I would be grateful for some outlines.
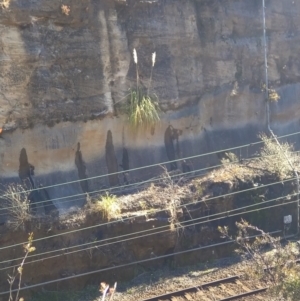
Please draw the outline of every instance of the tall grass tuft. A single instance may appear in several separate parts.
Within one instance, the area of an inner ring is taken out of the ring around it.
[[[158,102],[156,102],[153,95],[152,99],[149,95],[144,95],[139,91],[132,90],[130,94],[129,115],[129,120],[132,125],[136,128],[141,126],[147,128],[155,125],[160,120],[159,113],[159,109]]]
[[[138,58],[136,49],[134,48],[133,52],[133,56],[134,62],[136,66],[136,88],[131,90],[130,93],[127,105],[127,112],[129,120],[131,124],[134,128],[143,127],[153,127],[160,120],[159,113],[160,111],[158,103],[158,99],[156,95],[151,95],[150,93],[153,71],[155,65],[156,57],[156,51],[152,55],[152,61],[151,70],[148,87],[145,94],[143,87],[141,87],[140,82],[138,67]]]
[[[118,202],[118,200],[116,196],[108,193],[107,191],[106,194],[100,197],[100,199],[96,204],[96,210],[100,210],[102,213],[103,220],[104,219],[109,221],[113,218],[116,218],[121,212],[121,208]]]

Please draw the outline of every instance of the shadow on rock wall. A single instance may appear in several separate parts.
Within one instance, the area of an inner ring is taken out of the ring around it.
[[[118,174],[112,174],[118,172],[118,164],[117,159],[116,157],[113,143],[112,132],[109,130],[107,133],[106,145],[105,152],[107,168],[109,176],[108,177],[110,186],[115,186],[119,185],[119,181]]]
[[[78,174],[78,176],[80,180],[80,184],[81,188],[84,193],[88,193],[89,189],[88,184],[86,170],[86,166],[83,160],[82,154],[80,148],[80,143],[78,142],[77,146],[77,150],[75,154],[75,164],[77,168]]]

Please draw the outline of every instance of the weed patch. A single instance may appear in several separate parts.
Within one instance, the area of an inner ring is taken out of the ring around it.
[[[103,219],[107,220],[111,220],[113,218],[117,217],[121,212],[121,208],[118,201],[117,197],[114,195],[112,195],[107,192],[105,195],[100,197],[100,201],[99,199],[95,204],[95,209],[101,211]]]
[[[146,95],[140,90],[131,90],[127,108],[127,112],[129,121],[131,125],[135,128],[143,127],[148,128],[155,125],[160,120],[159,113],[159,108],[156,96],[152,96]]]

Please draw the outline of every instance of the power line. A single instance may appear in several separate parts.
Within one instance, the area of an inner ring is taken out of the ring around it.
[[[299,207],[300,203],[299,194],[300,192],[299,175],[293,164],[283,149],[277,138],[274,133],[271,127],[270,120],[270,106],[269,102],[270,102],[269,96],[270,96],[269,92],[268,71],[267,47],[266,30],[266,25],[265,0],[262,0],[263,23],[263,30],[264,50],[264,54],[265,76],[265,81],[266,107],[267,127],[273,138],[274,139],[281,150],[286,160],[295,174],[297,181],[298,200],[297,213],[297,235],[299,234],[300,226],[300,218]]]
[[[38,284],[30,286],[25,288],[21,288],[21,290],[29,289],[35,287],[56,282],[63,280],[67,280],[78,277],[83,276],[90,274],[96,273],[101,271],[110,270],[118,267],[111,267],[109,268],[103,269],[101,270],[84,273],[77,275],[67,277],[62,279],[58,279],[42,283],[43,284]],[[198,250],[204,248],[208,247],[207,245],[206,247],[194,248],[196,249],[182,251],[180,252],[172,253],[174,254],[160,256],[160,258],[153,258],[145,260],[137,261],[133,263],[128,264],[119,266],[120,267],[122,267],[144,262],[148,261],[167,257],[185,253]],[[224,244],[226,243],[221,243],[219,244],[211,245],[212,247],[218,245]],[[88,179],[82,179],[84,180],[80,180],[76,181],[76,182],[85,181]],[[68,184],[68,183],[63,183],[65,184],[60,184],[54,186],[58,186]],[[10,292],[3,292],[5,293],[0,293],[0,295],[1,295],[9,293]],[[183,160],[185,159],[180,159],[178,160],[174,160],[177,161]],[[229,241],[228,243],[235,242],[233,241]],[[75,181],[71,181],[73,182],[68,182],[70,183],[74,183]],[[277,233],[282,231],[274,231],[277,232]],[[268,85],[268,82],[266,82],[266,85]],[[111,174],[115,174],[117,173],[113,173]],[[123,170],[122,172],[119,173],[123,173]],[[264,2],[264,0],[263,0],[263,4]],[[91,179],[93,178],[88,178]],[[265,209],[267,208],[262,208]],[[15,291],[17,290],[12,290]]]
[[[218,153],[223,152],[229,151],[256,145],[263,143],[263,141],[255,141],[257,142],[250,143],[243,145],[235,147],[220,150],[192,156],[178,159],[149,165],[135,168],[124,171],[120,171],[112,173],[101,175],[90,177],[84,179],[80,179],[72,181],[56,184],[43,187],[45,189],[62,186],[64,185],[76,183],[89,180],[96,179],[113,175],[121,174],[125,173],[139,170],[171,163],[180,161],[193,159]],[[278,137],[276,138],[279,139],[289,137],[300,134],[300,130],[299,132],[296,132]],[[39,190],[41,188],[35,188],[33,189],[23,191],[19,193],[27,193],[33,191]],[[5,194],[0,197],[6,197],[7,195]],[[270,138],[267,140],[272,140],[275,138]]]
[[[155,231],[161,229],[170,228],[170,224],[165,226],[161,226],[154,229],[149,229],[119,236],[105,239],[100,241],[86,243],[84,244],[59,249],[31,255],[27,257],[29,259],[35,257],[62,251],[64,252],[63,254],[59,254],[48,257],[44,257],[39,259],[28,262],[28,261],[24,264],[29,264],[54,258],[62,256],[66,256],[75,253],[110,245],[128,241],[154,235],[157,235],[166,232],[173,231],[168,229],[161,231]],[[196,225],[203,224],[238,215],[244,215],[250,213],[254,211],[260,211],[265,209],[265,207],[256,209],[251,211],[241,212],[236,214],[230,215],[228,214],[230,213],[243,210],[254,207],[264,205],[267,203],[273,202],[290,197],[297,195],[297,193],[293,194],[280,197],[257,204],[254,204],[230,210],[217,213],[188,220],[181,222],[174,223],[174,226],[179,226],[179,230],[183,228],[192,227]],[[65,253],[68,250],[75,248],[78,248],[97,243],[101,243],[102,244],[86,248]],[[130,238],[114,241],[109,243],[104,243],[104,242],[130,236],[136,235],[138,234],[142,234],[144,235],[139,236],[135,236]],[[0,271],[20,266],[17,263],[16,265],[4,268],[0,268]],[[10,259],[0,262],[0,264],[7,263],[13,261]],[[209,219],[209,218],[221,215],[226,215],[213,219]],[[208,219],[207,220],[194,223],[190,223],[204,219]],[[12,259],[15,260],[22,260],[23,257]],[[268,207],[268,209],[278,206],[277,205]],[[149,234],[145,234],[144,233],[150,232]],[[283,203],[278,205],[284,205]]]
[[[137,186],[149,183],[153,183],[157,181],[161,181],[165,179],[163,178],[152,178],[147,180],[139,182],[127,184],[125,185],[114,187],[109,188],[111,189],[105,189],[95,190],[89,193],[82,193],[74,195],[51,199],[51,201],[56,201],[79,196],[84,196],[98,193],[102,192],[111,191],[115,189],[126,188],[126,187]],[[191,171],[189,172],[171,175],[170,178],[173,178],[181,176],[186,176],[186,175],[205,170],[213,169],[214,168],[223,166],[223,164],[213,166]],[[15,206],[5,207],[1,208],[0,211],[2,211],[19,207],[16,204]],[[41,204],[49,202],[49,200],[45,200],[45,201],[36,202],[35,204]],[[80,199],[65,201],[63,203],[71,202],[80,200],[81,198]],[[45,206],[39,206],[36,208],[41,208]],[[2,215],[6,215],[5,212],[4,214],[0,214],[0,216]]]
[[[150,258],[120,265],[105,268],[79,274],[65,277],[64,278],[56,279],[36,284],[23,287],[19,289],[15,289],[10,291],[0,292],[0,295],[5,295],[10,293],[11,292],[15,292],[19,290],[20,291],[30,289],[41,286],[58,282],[65,280],[68,280],[80,277],[94,274],[105,271],[127,267],[132,265],[139,264],[155,260],[157,260],[165,258],[172,256],[178,255],[210,248],[228,244],[236,242],[234,240],[230,240],[225,242],[212,244],[212,245],[205,246],[194,248],[187,250],[175,252],[171,254],[163,255],[152,258]],[[277,230],[277,231],[270,232],[269,234],[275,234],[283,232],[281,230]],[[249,239],[259,237],[262,235],[261,234],[248,237]]]
[[[137,186],[141,186],[148,183],[154,183],[158,181],[162,181],[168,179],[166,178],[162,178],[158,177],[160,178],[153,178],[140,182],[133,183],[121,186],[116,187],[112,187],[108,189],[104,189],[98,190],[93,191],[88,194],[89,196],[93,194],[94,198],[96,194],[100,194],[101,192],[105,192],[109,191],[111,192],[118,193],[118,189],[123,192],[127,192],[126,191],[126,187],[130,186],[134,186],[135,190]],[[221,164],[213,166],[204,168],[184,173],[176,174],[170,176],[171,179],[184,176],[185,181],[186,180],[191,179],[199,176],[203,176],[209,174],[207,173],[203,173],[195,175],[190,175],[196,172],[212,169],[223,166],[225,165]],[[68,200],[61,202],[64,204],[70,202],[82,200],[82,196],[81,198],[79,198]],[[81,194],[58,198],[59,201],[60,200],[64,198],[67,198],[82,195],[88,195],[85,193]],[[51,205],[45,205],[41,206],[37,206],[37,208],[41,208],[46,207]],[[9,209],[14,208],[19,206],[13,206],[11,207],[5,207],[5,209]],[[34,204],[38,204],[43,203],[48,201],[41,201]],[[61,214],[60,217],[66,215],[70,214],[68,213],[64,213],[66,214]],[[8,214],[2,213],[0,216],[6,215]],[[232,163],[239,162],[237,161],[233,161],[235,162],[230,162]],[[57,199],[51,199],[53,200],[57,200]],[[121,190],[121,189],[125,189],[125,190]]]
[[[224,197],[232,195],[249,191],[274,185],[294,180],[296,178],[290,178],[292,179],[287,179],[283,181],[275,182],[255,187],[240,191],[233,192],[213,197],[203,200],[197,202],[193,202],[180,205],[175,208],[177,208],[186,207],[184,206],[193,205],[199,203],[204,202],[222,197]],[[134,217],[130,217],[123,219],[109,222],[95,225],[79,229],[73,230],[67,232],[54,235],[37,239],[33,241],[38,241],[52,238],[63,235],[82,231],[98,227],[116,223],[123,222],[127,220],[133,219],[136,217],[132,216]],[[0,248],[0,250],[5,249],[12,247],[19,246],[17,245],[22,245],[27,242],[25,242],[17,244]],[[165,209],[161,209],[157,210],[154,210],[153,213],[155,213],[165,211]]]
[[[230,193],[217,196],[211,197],[207,199],[196,202],[192,202],[185,204],[180,205],[175,208],[180,208],[188,205],[195,204],[223,197],[225,197],[253,190],[274,185],[291,181],[297,179],[295,178],[291,178],[284,180],[254,187],[239,191],[235,191]],[[85,230],[96,228],[98,227],[112,224],[117,223],[135,218],[134,216],[123,219],[115,221],[111,221],[106,223],[98,224],[91,226],[83,228],[73,230],[66,232],[53,235],[47,237],[43,237],[38,239],[35,239],[34,242],[48,239],[56,237],[65,235],[67,234],[79,232]],[[26,243],[27,242],[24,242],[20,243],[3,247],[0,248],[0,251],[4,249],[6,249],[22,245]],[[152,213],[165,211],[165,209],[160,209],[154,212]]]
[[[118,189],[125,189],[128,187],[134,187],[139,185],[143,185],[149,183],[154,183],[154,182],[163,180],[164,179],[160,177],[156,177],[144,181],[133,183],[123,185],[115,187],[106,188],[98,190],[95,190],[88,193],[81,193],[62,197],[51,199],[52,203],[54,201],[64,200],[70,198],[76,197],[80,197],[81,195],[81,198],[79,198],[64,201],[61,203],[74,202],[82,199],[82,197],[86,196],[87,194],[90,195],[98,193],[110,191],[111,192]],[[175,178],[180,176],[184,176],[198,172],[213,169],[215,168],[224,166],[223,164],[219,164],[217,165],[216,165],[199,169],[188,172],[177,174],[171,175],[170,178]],[[257,156],[252,158],[244,159],[244,161],[248,161],[250,160],[268,157],[273,156],[277,156],[275,155],[267,155],[265,156]],[[19,207],[16,205],[13,206],[0,208],[0,212]],[[36,202],[33,204],[40,204],[49,203],[49,200],[46,200],[42,201]],[[44,205],[40,206],[37,206],[36,209],[46,207],[52,205]],[[5,213],[1,213],[0,216],[4,216],[8,214]],[[231,163],[239,163],[239,159],[238,161],[230,162]],[[295,151],[291,153],[294,153],[299,151]],[[24,193],[25,192],[20,192],[20,193]],[[18,193],[14,193],[14,194],[18,194]]]
[[[73,197],[84,196],[102,192],[111,191],[115,190],[116,189],[124,188],[141,185],[149,183],[152,183],[156,181],[161,181],[165,179],[161,178],[152,178],[147,180],[139,182],[122,185],[116,187],[106,188],[98,190],[95,190],[91,192],[87,193],[81,193],[69,196],[67,196],[51,199],[51,201],[57,201]],[[223,164],[220,164],[213,166],[199,169],[184,173],[176,174],[169,176],[172,178],[194,173],[219,167],[223,166]],[[16,204],[15,206],[5,207],[0,208],[0,211],[16,208],[18,207]],[[46,201],[41,201],[34,203],[37,204],[41,204],[49,202],[49,200],[44,200]],[[41,208],[44,206],[39,206],[41,207],[37,207],[37,208]],[[71,202],[76,200],[69,200]],[[19,192],[22,193],[26,193],[24,192]],[[81,199],[76,199],[78,200],[82,199],[80,198]],[[19,193],[14,193],[17,194]],[[7,214],[2,214],[5,215]]]
[[[208,217],[214,216],[221,215],[226,213],[227,214],[231,212],[242,210],[248,208],[261,205],[266,203],[274,201],[290,196],[290,197],[294,195],[289,195],[287,196],[283,196],[272,200],[266,201],[262,202],[264,203],[250,205],[245,207],[237,208],[229,211],[221,212],[211,215],[207,215],[207,216],[194,219],[183,222],[181,224],[196,220],[210,218]],[[125,236],[135,235],[141,233],[152,231],[154,229],[149,229],[151,230],[144,230],[144,231],[127,234],[123,236],[119,236],[106,239],[101,241],[102,242],[109,240],[113,240],[117,239],[121,237],[127,237]],[[189,205],[192,204],[196,204],[200,202],[192,202],[194,203],[185,204],[181,206],[176,207],[176,208],[180,207],[184,207]],[[35,254],[29,257],[33,257],[49,253],[50,252],[44,252],[46,253],[39,254]],[[89,243],[81,245],[70,247],[70,248],[74,248],[83,246],[89,244]],[[155,229],[155,230],[163,228],[169,226],[163,226],[161,227]],[[61,251],[59,250],[53,250],[55,251],[51,251],[50,253],[58,251]],[[62,250],[64,251],[69,248],[64,248],[60,250]],[[0,262],[0,264],[3,263],[5,262]],[[94,243],[98,243],[96,242],[91,242]],[[221,197],[223,196],[218,196]]]

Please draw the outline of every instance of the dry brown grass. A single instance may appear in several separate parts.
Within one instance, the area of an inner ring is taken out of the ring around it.
[[[270,101],[273,102],[278,102],[279,99],[280,101],[280,97],[279,94],[275,91],[277,90],[271,89],[269,89],[269,93],[268,96]]]
[[[64,15],[69,16],[70,12],[70,6],[64,5],[65,4],[61,5],[61,10]]]
[[[280,179],[284,179],[290,176],[294,172],[286,158],[286,155],[295,167],[298,165],[298,157],[293,152],[293,146],[287,142],[279,144],[273,139],[264,134],[260,134],[259,137],[263,142],[260,152],[258,156],[240,163],[236,156],[231,153],[226,153],[227,158],[221,160],[223,166],[210,172],[207,176],[202,179],[202,181],[210,180],[216,182],[232,181],[236,179],[247,180],[267,173],[275,176]]]
[[[26,222],[32,220],[32,216],[30,212],[30,202],[28,198],[29,192],[24,189],[22,185],[9,185],[6,191],[5,201],[3,205],[7,209],[8,213],[8,226],[16,230],[20,228],[24,230]]]
[[[293,146],[287,143],[281,143],[280,145],[273,139],[264,134],[260,134],[259,136],[264,143],[262,148],[260,152],[261,158],[259,158],[259,163],[261,167],[266,171],[277,176],[278,178],[282,179],[286,178],[293,173],[293,169],[291,168],[290,164],[287,159],[287,156],[292,164],[295,165],[297,158],[293,152]]]
[[[260,156],[255,157],[252,159],[239,162],[236,158],[228,153],[226,162],[219,168],[213,170],[206,175],[189,180],[178,171],[168,172],[166,168],[163,168],[163,172],[160,176],[153,178],[154,183],[141,185],[137,183],[135,188],[138,192],[112,199],[108,198],[105,202],[97,201],[97,207],[92,201],[92,205],[86,207],[90,210],[103,211],[103,217],[109,219],[126,215],[133,215],[138,216],[153,215],[157,211],[165,210],[169,212],[171,217],[170,223],[176,224],[177,217],[177,212],[174,211],[174,207],[183,206],[188,203],[197,202],[211,196],[211,192],[207,188],[213,183],[225,183],[231,182],[230,186],[239,181],[247,182],[267,174],[277,176],[279,171],[283,177],[287,177],[291,170],[286,161],[277,159],[282,158],[282,151],[278,152],[278,145],[269,144],[269,139],[266,140],[262,148]],[[272,162],[278,163],[279,161],[284,165],[285,169],[279,169]],[[283,149],[290,152],[290,146],[287,144],[283,144]],[[300,163],[293,159],[296,168]],[[83,216],[86,212],[80,213]],[[115,205],[117,210],[113,209]],[[85,219],[82,216],[81,220]]]
[[[196,202],[201,198],[209,197],[209,192],[206,196],[206,189],[207,183],[217,182],[233,182],[238,179],[244,181],[250,180],[255,177],[263,174],[263,170],[259,168],[257,161],[253,160],[246,165],[241,163],[228,163],[218,169],[214,170],[205,176],[199,177],[188,181],[184,176],[170,173],[164,173],[160,176],[156,178],[157,184],[152,183],[147,185],[141,186],[137,185],[138,192],[118,197],[107,196],[103,203],[101,199],[89,201],[89,205],[79,214],[77,211],[78,219],[73,215],[73,219],[80,223],[84,220],[84,215],[88,212],[103,212],[103,218],[108,219],[117,218],[123,215],[134,215],[138,216],[155,214],[155,212],[164,209],[169,212],[171,217],[170,224],[175,224],[178,219],[178,212],[175,211],[175,207],[189,203]]]
[[[250,160],[247,164],[237,163],[229,163],[225,164],[221,167],[218,169],[214,170],[202,179],[201,178],[201,182],[210,181],[216,182],[220,182],[233,181],[237,179],[245,180],[253,178],[259,175],[262,175],[263,171],[258,168],[257,169],[257,165],[254,161],[250,162]]]

